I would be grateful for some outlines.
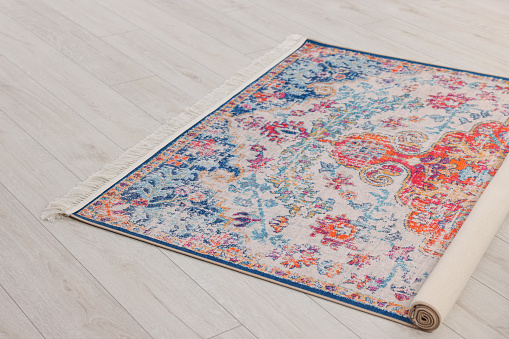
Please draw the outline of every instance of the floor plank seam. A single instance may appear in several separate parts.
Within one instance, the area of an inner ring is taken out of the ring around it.
[[[241,327],[244,325],[240,324],[239,325],[224,331],[220,333],[219,333],[207,338],[208,339],[213,339],[226,333]]]
[[[149,337],[154,338],[150,334],[136,319],[120,302],[116,299],[104,285],[82,264],[74,255],[46,226],[40,219],[39,217],[34,215],[7,187],[2,183],[0,183],[6,191],[8,191],[18,202],[34,218],[62,248],[62,249],[66,251],[68,255],[74,259],[85,272],[89,275],[91,279],[95,280],[97,284],[103,288],[106,294],[110,295],[112,299],[117,303],[119,307],[125,311],[132,319],[136,323],[145,331]]]
[[[105,36],[99,36],[93,33],[88,29],[74,20],[57,9],[53,6],[47,3],[47,1],[42,0],[46,6],[50,7],[51,9],[60,14],[60,15],[73,22],[73,23],[89,33],[90,34],[100,39],[101,39]],[[106,8],[96,1],[94,0],[90,0],[88,1],[93,1],[96,5],[102,7],[104,11],[110,12],[111,13],[120,18],[120,16]],[[128,20],[124,18],[123,19],[123,20],[136,27],[138,27],[138,31],[140,29],[139,27]]]
[[[158,77],[158,76],[154,74],[155,75],[148,76],[126,81],[113,84],[109,85],[109,86],[113,88],[114,87],[119,85],[126,84],[142,80],[154,78]]]
[[[417,28],[421,30],[425,31],[431,36],[435,35],[454,43],[461,45],[464,49],[475,51],[490,57],[495,58],[502,62],[506,61],[496,55],[492,55],[483,51],[482,49],[476,49],[470,46],[460,42],[453,40],[449,37],[440,33],[436,33],[430,30],[423,26],[417,25],[415,22],[405,18],[405,16],[394,16],[387,12],[383,12],[388,15],[389,15],[395,19],[404,22],[409,25]],[[457,22],[461,25],[467,25],[463,23]],[[474,72],[477,70],[468,70]],[[456,21],[458,19],[452,19]]]
[[[29,133],[20,125],[14,120],[4,111],[0,109],[0,113],[1,111],[10,121],[21,129],[28,136],[37,144],[47,152],[53,159],[57,161],[63,166],[72,174],[73,174],[76,179],[76,183],[84,179],[82,178],[81,178],[69,168],[57,157],[51,152],[43,145]],[[1,182],[2,177],[0,175],[0,183],[4,184]]]
[[[219,44],[223,44],[236,51],[240,53],[246,55],[241,50],[237,49],[235,45],[234,44],[230,44],[224,41],[224,42],[220,41],[219,39],[208,33],[204,30],[198,27],[192,25],[186,22],[186,24],[190,26],[213,39],[219,43]],[[176,15],[166,10],[160,6],[149,1],[150,4],[155,7],[159,9],[171,17],[179,19]],[[257,30],[253,29],[255,31],[266,38],[273,40],[271,37],[266,35],[262,33]],[[278,43],[278,42],[274,40],[274,45]],[[240,21],[239,24],[241,24]],[[220,13],[222,12],[217,12]],[[248,52],[251,53],[253,52]]]
[[[0,284],[0,287],[8,296],[19,309],[23,314],[26,318],[33,326],[41,336],[42,338],[46,338],[41,332],[39,328],[34,324],[31,318],[27,315],[23,309],[10,294],[5,288],[5,287]],[[4,188],[12,194],[2,183],[0,183]]]
[[[316,300],[317,297],[312,296],[308,295],[307,297],[313,301],[316,305],[322,309],[331,316],[344,326],[346,328],[359,338],[363,338],[358,334],[352,329],[347,325],[340,319],[336,317],[319,303]]]
[[[474,275],[470,278],[474,280],[475,280],[490,290],[498,295],[502,298],[509,302],[509,298],[503,295],[499,292],[495,290],[491,287],[487,285],[482,281],[477,278],[474,272]]]
[[[8,17],[26,30],[32,35],[61,55],[66,58],[71,62],[94,78],[102,83],[107,86],[113,85],[115,84],[110,84],[100,79],[94,74],[89,71],[83,66],[63,53],[43,38],[36,34],[31,29],[21,22],[13,18],[9,15],[3,12],[4,15]],[[134,60],[106,42],[102,38],[97,36],[92,33],[86,28],[80,25],[73,20],[65,16],[59,12],[55,10],[50,6],[48,6],[52,9],[59,15],[70,21],[76,25],[80,29],[108,45],[128,60],[134,63],[132,64],[137,64],[141,67],[146,69],[143,65],[141,65]],[[90,48],[94,50],[97,48],[86,41],[82,39],[80,40]],[[104,57],[114,61],[116,60],[110,58],[110,56],[106,55]],[[54,21],[50,16],[49,20]],[[148,68],[147,71],[153,74]],[[155,74],[151,75],[155,77]]]
[[[191,280],[205,293],[213,300],[225,311],[234,319],[240,324],[242,325],[244,324],[236,317],[222,304],[213,296],[202,286],[185,271],[179,264],[174,261],[168,256],[168,252],[172,251],[161,248],[158,248],[159,251],[162,252],[165,257],[177,267]],[[248,330],[247,326],[244,325]],[[175,255],[179,255],[181,254],[177,254]]]
[[[55,99],[63,106],[67,109],[75,114],[85,121],[91,128],[95,130],[109,140],[116,146],[120,149],[125,150],[117,143],[107,135],[103,133],[93,124],[82,115],[68,105],[54,93],[36,79],[35,79],[29,74],[24,70],[17,65],[17,64],[7,57],[2,56],[7,60],[15,67],[22,72],[35,83],[42,88]],[[83,180],[87,178],[79,178]],[[6,115],[10,115],[6,112],[5,113]],[[72,62],[74,61],[68,59]],[[52,48],[52,46],[48,46]],[[66,58],[66,56],[62,56]],[[82,70],[81,66],[79,66]]]
[[[499,235],[496,235],[496,239],[497,238],[502,241],[508,245],[509,245],[509,241],[508,240],[503,238]]]

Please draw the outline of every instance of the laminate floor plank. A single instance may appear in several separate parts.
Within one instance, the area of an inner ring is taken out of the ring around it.
[[[157,247],[147,244],[69,219],[65,219],[52,222],[43,222],[37,226],[41,228],[46,227],[51,233],[94,277],[136,320],[152,336],[158,338],[196,338],[213,336],[240,325],[238,321],[164,255]],[[40,215],[42,210],[46,206],[48,197],[63,193],[70,187],[74,186],[78,180],[64,166],[57,161],[40,145],[5,116],[0,113],[0,120],[5,129],[0,132],[0,173],[3,173],[0,182],[34,215]],[[41,283],[46,284],[47,277],[40,277]],[[198,303],[201,307],[192,307]]]
[[[469,7],[477,9],[481,6],[481,10],[489,10],[492,17],[477,16],[477,19],[484,18],[484,25],[488,25],[492,22],[494,18],[502,17],[496,21],[502,21],[504,26],[503,31],[507,31],[509,29],[507,26],[507,20],[503,21],[502,19],[509,17],[509,2],[502,0],[484,0],[480,2],[473,0],[467,0],[463,3],[459,3],[462,4],[466,7]]]
[[[104,83],[110,85],[152,76],[152,73],[120,52],[48,6],[36,0],[0,0],[0,10],[51,46],[70,59],[74,61]]]
[[[336,42],[312,29],[297,22],[288,19],[270,9],[260,6],[252,6],[226,12],[227,17],[236,18],[242,22],[246,26],[255,29],[266,35],[270,35],[280,42],[290,35],[295,34],[299,34],[306,37],[323,41]],[[259,53],[249,53],[246,55],[259,55],[266,51],[271,50],[268,48]]]
[[[493,34],[477,27],[473,27],[471,23],[464,23],[452,18],[450,14],[441,14],[437,11],[428,9],[420,5],[420,2],[415,1],[397,0],[392,1],[392,6],[385,6],[379,2],[371,0],[361,0],[361,3],[369,3],[379,9],[402,21],[432,33],[437,36],[447,39],[455,44],[460,44],[471,49],[491,56],[490,63],[494,57],[498,59],[498,63],[504,62],[509,51],[509,40],[507,35]],[[389,33],[384,31],[384,27],[380,27],[377,32]]]
[[[236,70],[241,69],[249,64],[250,60],[245,55],[230,47],[223,42],[187,24],[181,20],[171,16],[145,1],[135,0],[102,0],[98,3],[115,12],[136,25],[146,32],[150,34],[185,54],[188,58],[193,59],[222,76],[227,78],[234,74]]]
[[[18,338],[20,339],[25,338],[44,338],[14,301],[5,291],[1,285],[0,288],[0,338],[9,338],[13,339]]]
[[[508,338],[509,336],[509,306],[509,300],[505,299],[488,287],[479,282],[475,278],[470,280],[444,322],[448,326],[461,335],[466,338]]]
[[[223,14],[212,7],[202,5],[204,4],[177,0],[146,0],[146,1],[195,28],[227,44],[232,48],[244,54],[245,54],[269,48],[275,46],[277,42],[271,34],[264,34],[251,27],[246,27],[242,21],[237,18]]]
[[[337,334],[341,333],[342,338],[357,338],[359,337],[313,301],[308,295],[256,278],[176,253],[169,251],[164,251],[166,255],[182,269],[186,272],[249,330],[253,334],[259,338],[337,338]]]
[[[50,233],[4,186],[0,184],[0,200],[2,204],[0,212],[0,262],[0,283],[44,337],[99,337],[150,338],[145,330],[111,296]]]
[[[255,6],[251,0],[196,0],[195,2],[215,9],[221,12],[227,12],[231,11],[250,7]]]
[[[106,9],[94,1],[84,0],[42,0],[48,5],[93,34],[100,37],[127,32],[139,29],[137,26],[115,14],[114,12]]]
[[[154,338],[208,338],[240,325],[238,321],[155,246],[108,231],[74,221],[61,223],[57,237],[68,246],[76,257],[137,320]]]
[[[160,122],[164,123],[177,115],[187,107],[193,105],[196,99],[194,99],[158,76],[157,76],[124,83],[112,87],[130,101],[142,109]]]
[[[497,234],[497,237],[506,242],[509,243],[509,217],[506,217]]]
[[[257,337],[255,336],[248,330],[243,326],[240,326],[220,334],[209,339],[240,339],[238,338],[247,339],[256,339]]]
[[[196,100],[198,100],[209,93],[215,88],[224,82],[224,78],[195,61],[175,48],[157,39],[143,31],[135,31],[122,34],[114,35],[104,38],[106,42],[122,51],[138,62],[146,67],[171,84],[178,86],[178,89]]]
[[[28,133],[50,151],[77,176],[83,180],[100,169],[105,164],[110,162],[122,153],[122,149],[92,126],[85,120],[70,109],[8,60],[0,56],[0,85],[2,89],[0,93],[0,109]]]
[[[436,59],[438,59],[457,68],[481,73],[492,74],[497,74],[501,76],[509,76],[509,65],[498,59],[485,53],[442,36],[428,31],[412,24],[406,22],[399,19],[391,19],[363,26],[371,31],[400,42]]]
[[[474,278],[509,300],[509,284],[507,283],[509,280],[509,243],[502,240],[497,237],[495,237],[482,259],[473,275]]]
[[[362,25],[387,19],[391,17],[385,13],[362,4],[355,0],[330,1],[328,0],[294,0],[299,3],[299,7],[303,7],[303,2],[307,5],[303,8],[310,9],[313,7],[319,8],[321,14],[324,11],[332,13],[339,19],[347,21],[357,25]]]
[[[481,2],[468,0],[458,0],[438,1],[418,2],[414,0],[409,3],[420,5],[443,15],[451,18],[469,26],[473,29],[488,32],[496,36],[500,37],[504,36],[509,38],[509,27],[507,27],[507,20],[509,20],[509,5],[506,11],[500,10],[500,6],[496,9],[488,7],[486,1]]]
[[[48,203],[48,199],[52,199],[63,196],[69,191],[69,187],[75,187],[81,180],[67,168],[43,146],[4,113],[0,110],[0,127],[2,132],[0,136],[0,182],[25,206],[29,206],[34,215],[40,215]]]
[[[5,15],[0,12],[0,53],[26,73],[69,107],[121,147],[125,149],[133,145],[139,140],[148,135],[160,126],[159,122],[127,100],[108,86],[98,80],[75,63],[55,50],[23,27]]]
[[[281,0],[274,2],[271,0],[253,0],[258,4],[304,26],[317,31],[318,33],[331,39],[343,47],[379,54],[391,56],[395,56],[423,62],[428,62],[437,59],[408,47],[403,44],[368,30],[362,26],[343,20],[337,20],[338,12],[329,12],[302,1],[296,7],[291,1]]]

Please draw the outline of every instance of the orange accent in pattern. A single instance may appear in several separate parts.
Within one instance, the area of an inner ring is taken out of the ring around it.
[[[506,136],[509,132],[509,127],[496,121],[477,125],[469,133],[457,132],[448,133],[432,146],[429,151],[414,155],[402,154],[395,149],[387,136],[372,134],[351,135],[333,144],[334,148],[330,151],[333,158],[340,164],[348,167],[362,170],[370,168],[370,172],[385,170],[380,166],[373,166],[387,162],[397,163],[407,168],[410,174],[405,180],[397,195],[398,202],[412,210],[406,219],[406,227],[419,234],[425,235],[421,251],[440,257],[459,230],[478,197],[470,192],[482,191],[487,185],[487,180],[475,180],[481,176],[494,176],[505,156],[507,145]],[[493,162],[487,161],[495,154],[499,161]],[[472,169],[470,173],[462,173],[468,168]],[[464,188],[467,186],[475,186],[474,190]],[[375,186],[377,183],[366,181]]]

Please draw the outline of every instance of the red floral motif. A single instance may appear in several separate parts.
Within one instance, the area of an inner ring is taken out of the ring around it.
[[[336,101],[330,100],[324,100],[326,101],[321,101],[321,102],[317,104],[313,104],[313,108],[309,109],[309,112],[316,112],[325,113],[329,113],[332,108],[332,105],[336,104]]]
[[[265,124],[261,129],[261,135],[266,135],[270,141],[274,141],[280,143],[286,141],[296,140],[298,138],[305,138],[309,136],[306,130],[303,126],[303,122],[298,122],[292,121],[288,122],[283,122],[273,121],[275,122]]]
[[[456,94],[450,93],[445,96],[440,92],[435,95],[430,95],[430,99],[427,99],[428,106],[431,106],[436,109],[458,108],[459,107],[467,102],[476,99],[467,97],[463,94]]]
[[[349,284],[355,284],[356,286],[359,290],[364,289],[366,289],[372,292],[376,291],[384,284],[385,280],[381,278],[374,276],[367,275],[363,278],[358,277],[355,273],[351,274],[351,278],[344,281],[344,283]]]
[[[501,87],[503,86],[496,85],[495,89],[502,92],[502,94],[509,94],[509,86]]]
[[[191,148],[196,151],[197,151],[203,156],[210,156],[214,154],[215,153],[215,149],[214,148],[217,140],[211,139],[203,141],[198,140],[190,142]]]
[[[236,123],[237,121],[240,127],[246,130],[252,129],[256,129],[261,128],[264,124],[265,123],[265,119],[261,117],[257,117],[255,118],[252,116],[247,116],[249,117],[239,118],[235,119]]]
[[[252,145],[250,149],[252,151],[258,152],[258,153],[255,157],[255,159],[250,159],[246,160],[250,163],[251,163],[248,167],[253,169],[255,170],[259,170],[263,168],[265,168],[268,163],[269,162],[273,160],[273,158],[268,158],[264,157],[263,153],[266,149],[264,146],[260,145],[256,144],[258,145]]]
[[[400,122],[404,119],[400,117],[401,118],[390,117],[389,119],[385,120],[381,120],[382,124],[383,122],[383,127],[387,128],[396,129],[400,127],[407,127]]]
[[[414,251],[415,248],[412,246],[407,247],[393,246],[393,247],[389,253],[385,254],[386,255],[391,259],[396,260],[400,259],[400,258],[405,261],[410,261],[409,254],[410,252]]]
[[[194,202],[199,202],[204,201],[207,197],[204,193],[200,192],[195,192],[193,193],[192,193],[188,196],[189,200],[193,201]]]
[[[352,178],[349,176],[344,176],[340,174],[339,174],[334,178],[327,177],[326,180],[329,181],[326,185],[326,187],[332,187],[336,190],[338,190],[345,186],[352,186],[354,185],[351,181]]]
[[[333,217],[327,215],[323,218],[318,218],[316,221],[319,226],[309,226],[314,230],[311,234],[312,238],[319,234],[324,235],[321,242],[322,244],[327,245],[336,250],[343,245],[348,248],[353,250],[357,249],[353,242],[356,231],[357,233],[355,226],[351,224],[350,220],[345,217],[345,215]]]
[[[172,164],[176,166],[178,166],[183,165],[181,164],[190,158],[187,156],[182,156],[178,154],[176,154],[167,161],[168,164]]]
[[[285,93],[281,92],[269,93],[264,93],[258,92],[253,95],[257,100],[257,102],[265,102],[272,98],[279,99],[281,99],[285,97]]]
[[[478,99],[489,101],[497,101],[497,100],[496,96],[493,93],[489,92],[483,91],[479,94],[476,95],[480,98]]]
[[[346,264],[356,266],[358,270],[364,266],[365,265],[371,265],[371,261],[378,260],[379,260],[379,256],[372,256],[368,254],[351,254],[351,253],[347,255],[352,259]]]
[[[274,260],[282,259],[281,265],[282,265],[290,269],[295,268],[301,268],[302,265],[307,266],[316,265],[318,261],[318,248],[314,246],[306,245],[285,245],[280,249],[275,249],[266,255]]]
[[[308,113],[302,110],[293,110],[295,111],[291,111],[291,115],[294,116],[299,116],[297,117],[304,116],[306,113]]]
[[[449,88],[447,89],[455,90],[460,88],[466,85],[466,81],[465,83],[461,78],[453,76],[448,77],[440,76],[436,76],[433,78],[437,79],[438,84],[439,83]]]
[[[497,102],[495,110],[495,112],[498,111],[505,116],[509,116],[509,104],[498,104]]]

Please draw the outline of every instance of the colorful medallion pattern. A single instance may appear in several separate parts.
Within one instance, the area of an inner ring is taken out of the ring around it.
[[[74,215],[89,222],[188,253],[300,289],[327,297],[407,322],[410,302],[466,219],[473,206],[496,172],[509,150],[509,80],[384,57],[330,46],[308,40],[300,48],[169,144]]]

